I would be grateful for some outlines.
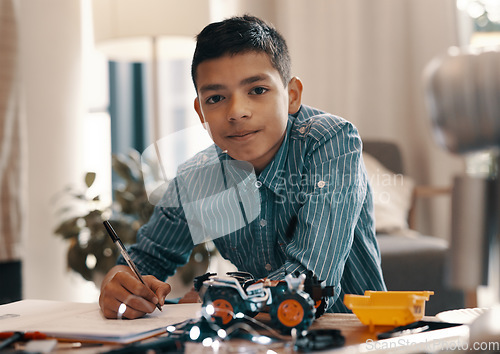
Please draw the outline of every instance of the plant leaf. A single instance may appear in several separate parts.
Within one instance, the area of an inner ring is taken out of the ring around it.
[[[96,173],[94,172],[87,172],[85,176],[85,182],[88,188],[90,188],[94,182],[96,178]]]
[[[73,217],[61,223],[54,231],[54,233],[61,235],[63,238],[67,239],[75,237],[78,237],[79,233],[80,233],[81,229],[78,225],[78,221],[80,217]]]
[[[119,154],[115,155],[116,154],[112,155],[112,167],[115,172],[122,178],[127,182],[129,182],[133,180],[133,173],[124,156]]]

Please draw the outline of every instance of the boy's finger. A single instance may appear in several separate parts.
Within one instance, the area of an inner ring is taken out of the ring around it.
[[[165,283],[162,282],[159,287],[155,291],[158,297],[159,300],[160,298],[160,305],[162,306],[164,305],[166,296],[171,292],[171,287],[169,284]]]
[[[146,284],[144,284],[133,275],[129,273],[122,273],[117,279],[125,289],[129,291],[132,294],[145,299],[154,305],[158,304],[158,298],[153,290],[151,290],[146,281]]]
[[[153,276],[145,276],[144,279],[146,283],[150,288],[156,295],[159,300],[160,307],[161,306],[163,306],[165,301],[165,297],[171,292],[171,286],[167,283],[163,282],[159,280]]]
[[[127,318],[135,318],[143,316],[146,313],[150,313],[154,311],[155,305],[143,297],[135,295],[125,288],[123,284],[117,281],[109,282],[101,294],[99,301],[105,317],[110,318],[124,317]]]
[[[124,318],[133,319],[138,318],[143,316],[147,313],[150,313],[154,311],[154,306],[143,298],[135,296],[131,294],[123,300],[113,299],[110,304],[109,309],[113,314],[113,318]]]

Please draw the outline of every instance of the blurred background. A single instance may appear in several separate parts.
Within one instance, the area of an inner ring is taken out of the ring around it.
[[[473,32],[500,20],[499,1],[411,0],[209,0],[158,1],[148,0],[0,0],[0,80],[4,81],[0,105],[6,115],[1,128],[0,192],[2,197],[1,212],[0,261],[7,264],[20,261],[22,265],[22,297],[78,301],[97,301],[98,293],[95,285],[67,267],[68,240],[55,235],[56,228],[68,217],[63,207],[77,198],[104,207],[112,202],[112,191],[120,181],[112,169],[112,154],[128,154],[131,148],[141,152],[156,140],[199,124],[192,105],[195,93],[190,76],[190,62],[196,35],[207,23],[237,14],[250,13],[271,22],[286,38],[292,59],[292,72],[304,82],[303,103],[346,118],[357,126],[363,139],[394,142],[399,146],[405,163],[405,172],[418,184],[450,186],[455,175],[463,172],[466,166],[464,157],[448,153],[435,144],[425,103],[422,74],[425,67],[433,58],[444,54],[450,46],[469,45]],[[450,201],[448,195],[418,204],[418,231],[447,240],[450,232]],[[83,191],[79,197],[69,193],[69,187]],[[88,171],[95,173],[95,180],[84,180]]]

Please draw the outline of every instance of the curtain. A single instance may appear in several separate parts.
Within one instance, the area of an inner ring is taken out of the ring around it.
[[[19,246],[23,229],[24,218],[23,195],[24,152],[23,137],[23,127],[21,119],[19,100],[19,88],[17,63],[18,49],[18,37],[14,4],[14,0],[1,0],[0,5],[0,148],[0,262],[10,261],[19,259]]]
[[[422,73],[428,62],[434,57],[445,53],[450,46],[457,45],[456,10],[455,0],[272,0],[239,0],[238,13],[251,13],[272,22],[286,38],[292,59],[292,74],[300,77],[304,84],[303,103],[340,115],[355,124],[364,140],[387,140],[397,143],[402,151],[405,170],[417,183],[448,186],[452,183],[452,177],[463,170],[462,159],[445,152],[435,143],[424,101]],[[419,205],[418,220],[423,232],[445,238],[449,237],[450,197],[442,197],[430,203],[424,202]]]

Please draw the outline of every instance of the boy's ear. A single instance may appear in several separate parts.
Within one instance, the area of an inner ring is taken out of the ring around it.
[[[198,115],[203,126],[204,126],[205,120],[202,113],[198,97],[197,96],[194,100],[194,108]]]
[[[301,99],[303,87],[301,80],[297,77],[292,77],[288,85],[289,104],[288,111],[289,114],[294,114],[300,109],[301,103]]]

